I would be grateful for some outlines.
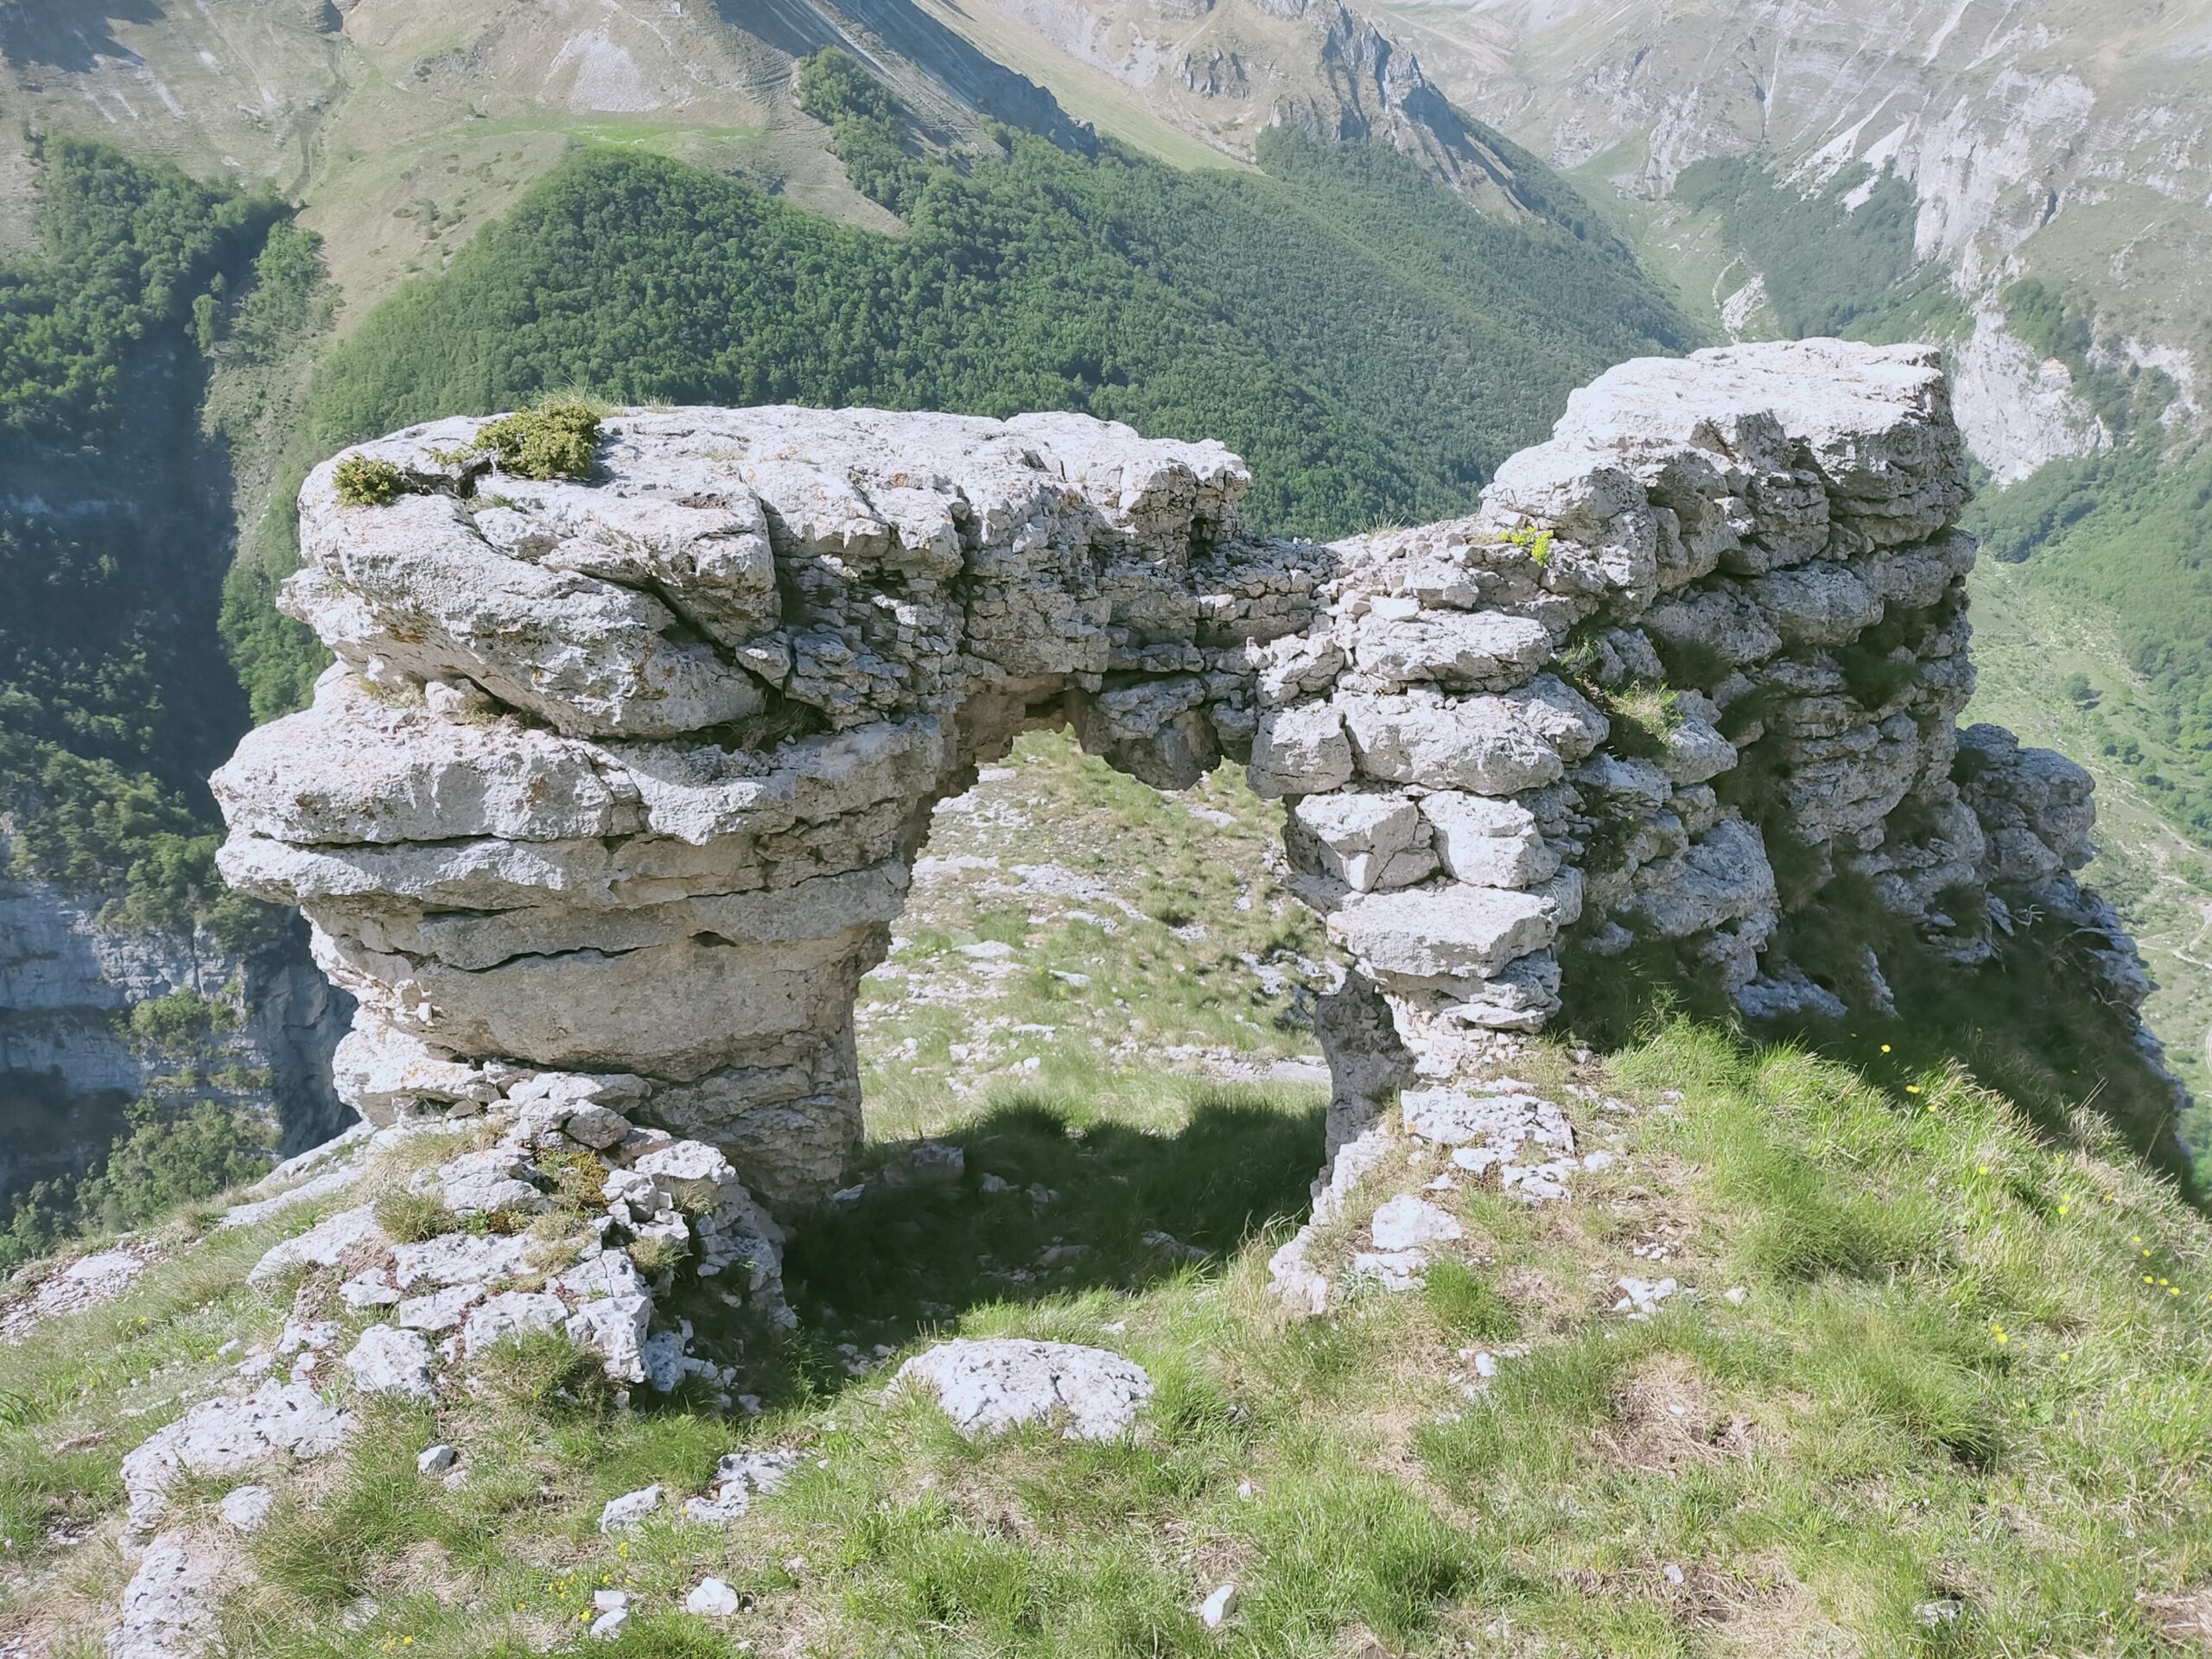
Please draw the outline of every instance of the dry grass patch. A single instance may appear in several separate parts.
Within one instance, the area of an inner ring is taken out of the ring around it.
[[[1698,1366],[1680,1354],[1655,1355],[1624,1372],[1612,1387],[1611,1421],[1592,1437],[1598,1452],[1618,1467],[1649,1473],[1664,1473],[1693,1464],[1751,1456],[1757,1431],[1751,1418],[1716,1403],[1714,1389]]]

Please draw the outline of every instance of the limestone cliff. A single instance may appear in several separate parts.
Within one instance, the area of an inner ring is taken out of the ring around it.
[[[236,1023],[215,1039],[221,1062],[266,1078],[235,1094],[236,1103],[268,1114],[285,1150],[295,1152],[327,1140],[352,1116],[330,1090],[329,1056],[346,1028],[350,1004],[315,971],[298,940],[241,959],[226,954],[211,938],[119,931],[100,926],[96,902],[43,881],[0,879],[0,1193],[12,1192],[35,1181],[79,1172],[127,1127],[123,1109],[159,1088],[180,1062],[130,1035],[127,1019],[133,1005],[181,990],[207,997]],[[6,868],[6,840],[0,836],[0,869]]]
[[[1247,475],[1219,445],[1157,442],[1078,416],[974,418],[789,409],[626,410],[606,421],[589,479],[543,483],[495,474],[468,419],[417,427],[324,464],[302,491],[303,569],[287,598],[339,655],[311,709],[253,733],[213,782],[232,829],[222,866],[236,886],[307,912],[319,962],[362,1006],[337,1061],[340,1092],[372,1118],[473,1112],[556,1090],[606,1093],[633,1117],[721,1147],[750,1190],[785,1208],[827,1191],[861,1134],[850,1012],[859,977],[880,959],[932,806],[1027,728],[1071,724],[1086,747],[1160,788],[1185,786],[1227,754],[1289,809],[1286,850],[1300,894],[1325,912],[1353,976],[1322,1021],[1338,1082],[1333,1147],[1411,1083],[1448,1092],[1497,1075],[1583,976],[1641,946],[1766,1014],[1885,998],[1880,963],[1791,962],[1777,943],[1781,915],[1841,880],[1961,966],[2051,914],[2083,939],[2098,993],[2129,1023],[2145,982],[2112,913],[2073,885],[2094,814],[2085,773],[1989,728],[1955,728],[1973,683],[1964,608],[1966,458],[1935,352],[1812,340],[1625,363],[1574,396],[1552,440],[1506,462],[1472,518],[1320,545],[1247,537],[1235,512]],[[352,457],[391,467],[401,493],[384,506],[341,505],[336,468]]]

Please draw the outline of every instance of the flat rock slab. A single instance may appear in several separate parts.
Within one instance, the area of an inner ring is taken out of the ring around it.
[[[153,1540],[123,1596],[119,1622],[107,1634],[105,1646],[111,1659],[197,1659],[208,1650],[214,1635],[218,1589],[227,1565],[227,1554],[206,1540],[170,1533]]]
[[[307,1384],[271,1380],[245,1397],[209,1400],[155,1433],[124,1458],[121,1472],[130,1503],[128,1533],[143,1537],[165,1508],[167,1490],[180,1471],[209,1476],[243,1471],[286,1454],[302,1459],[322,1456],[336,1449],[353,1427],[353,1417],[327,1404]]]
[[[1556,904],[1538,893],[1449,884],[1436,887],[1363,895],[1329,918],[1330,935],[1381,973],[1428,978],[1462,976],[1489,978],[1521,957],[1549,945],[1557,933]]]
[[[364,1332],[345,1360],[356,1388],[363,1393],[391,1395],[410,1399],[428,1400],[434,1396],[430,1370],[432,1355],[428,1339],[417,1331],[387,1325],[375,1325]]]
[[[1554,1103],[1519,1090],[1493,1093],[1446,1088],[1405,1090],[1400,1100],[1408,1132],[1420,1140],[1446,1147],[1481,1146],[1508,1155],[1527,1140],[1562,1154],[1573,1151],[1573,1130],[1560,1109]]]
[[[1412,1250],[1423,1244],[1452,1242],[1464,1236],[1460,1224],[1446,1212],[1433,1204],[1409,1194],[1402,1194],[1386,1202],[1376,1211],[1371,1223],[1371,1235],[1377,1251],[1394,1253]]]
[[[1010,1338],[950,1341],[905,1363],[897,1374],[895,1383],[925,1385],[963,1433],[976,1436],[1033,1422],[1065,1421],[1064,1435],[1069,1439],[1109,1440],[1127,1434],[1154,1389],[1144,1369],[1118,1354],[1083,1345]]]

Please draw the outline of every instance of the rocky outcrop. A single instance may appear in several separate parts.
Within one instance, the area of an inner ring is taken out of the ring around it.
[[[1973,453],[2000,485],[2019,482],[2051,461],[2103,453],[2112,448],[2113,434],[2075,391],[2071,372],[2056,359],[2041,358],[2006,327],[2001,310],[1986,306],[1976,311],[1972,334],[1957,348],[1955,371],[1960,423]]]
[[[881,959],[931,807],[1031,725],[1074,722],[1087,746],[1164,788],[1192,783],[1252,721],[1246,647],[1307,624],[1319,548],[1243,540],[1233,510],[1248,475],[1219,445],[1145,442],[1126,429],[1056,415],[1014,420],[774,410],[624,414],[609,423],[594,482],[531,484],[459,459],[480,423],[442,423],[365,448],[403,469],[415,490],[385,508],[341,507],[327,464],[302,492],[303,569],[286,600],[339,654],[309,709],[255,732],[213,782],[232,830],[221,864],[233,885],[306,911],[319,963],[362,1005],[336,1063],[339,1092],[374,1120],[426,1109],[459,1114],[573,1087],[612,1090],[642,1119],[721,1147],[757,1194],[786,1205],[826,1192],[861,1134],[851,1006],[860,976]]]
[[[1470,519],[1336,543],[1316,625],[1260,652],[1255,787],[1292,799],[1287,848],[1299,887],[1386,1001],[1411,1076],[1446,1084],[1487,1074],[1558,1008],[1566,959],[1588,971],[1633,948],[1657,948],[1763,1013],[1819,988],[1771,947],[1783,909],[1848,876],[1961,963],[1985,960],[2010,895],[2035,894],[2088,859],[2088,779],[2072,764],[1978,727],[1961,747],[1955,720],[1973,690],[1963,582],[1975,550],[1955,523],[1967,494],[1964,455],[1935,353],[1813,340],[1626,363],[1574,395],[1551,442],[1511,458]]]
[[[1574,396],[1552,440],[1506,462],[1471,518],[1319,546],[1246,537],[1235,513],[1246,474],[1219,445],[1161,442],[1071,415],[990,420],[791,410],[628,411],[609,420],[589,482],[491,477],[467,420],[415,429],[355,452],[397,467],[408,489],[388,507],[340,506],[327,463],[302,493],[304,569],[286,601],[338,653],[311,709],[255,733],[213,782],[232,830],[222,867],[234,884],[306,910],[321,963],[362,1006],[338,1059],[340,1091],[372,1120],[588,1104],[718,1147],[751,1193],[785,1208],[827,1192],[861,1134],[850,1010],[859,977],[880,959],[932,806],[1028,728],[1071,724],[1086,747],[1160,788],[1185,786],[1227,754],[1286,804],[1289,881],[1328,921],[1354,972],[1319,1021],[1335,1077],[1332,1154],[1411,1088],[1475,1100],[1560,1006],[1564,979],[1639,948],[1767,1013],[1844,996],[1821,962],[1790,962],[1774,943],[1783,914],[1841,880],[1961,964],[1985,960],[2020,916],[2064,905],[2128,964],[2128,942],[2072,887],[2091,819],[2086,777],[2064,760],[1955,723],[1968,696],[1965,456],[1935,353],[1811,340],[1625,363]],[[1562,1191],[1567,1150],[1494,1146],[1474,1174]],[[2124,1018],[2141,990],[2115,967],[2104,982]]]

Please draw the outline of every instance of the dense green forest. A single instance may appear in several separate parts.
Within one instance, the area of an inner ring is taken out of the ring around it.
[[[199,415],[211,352],[282,224],[282,203],[196,182],[170,167],[139,167],[98,144],[55,138],[42,144],[41,243],[36,255],[0,275],[0,800],[13,819],[16,868],[105,896],[125,924],[175,928],[212,918],[232,932],[251,925],[249,908],[223,902],[212,871],[213,816],[204,780],[245,726],[245,705],[215,643],[213,625],[230,546],[228,474],[220,449],[201,438]]]
[[[312,240],[288,225],[283,203],[131,162],[98,144],[54,137],[41,143],[41,240],[33,256],[0,269],[0,796],[15,872],[58,881],[97,899],[113,926],[181,931],[204,923],[227,949],[245,949],[273,937],[278,913],[225,892],[212,867],[219,826],[205,779],[246,728],[248,709],[216,635],[219,601],[234,539],[229,458],[201,422],[212,365],[276,327],[287,292],[321,279]],[[0,1271],[49,1246],[84,1217],[126,1227],[264,1166],[270,1136],[261,1115],[237,1106],[267,1090],[207,1046],[219,1006],[181,991],[135,1008],[127,1036],[163,1081],[128,1109],[111,1146],[82,1145],[89,1172],[38,1182],[12,1203],[0,1241]],[[6,1073],[0,1088],[33,1124],[67,1109],[62,1139],[105,1140],[103,1103],[41,1104],[52,1084]]]

